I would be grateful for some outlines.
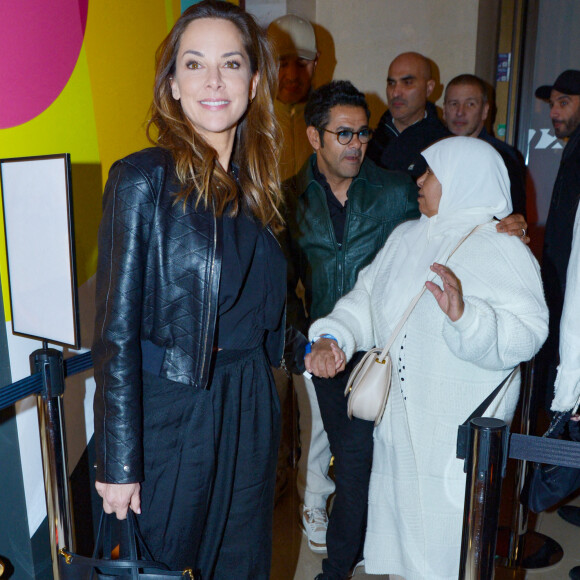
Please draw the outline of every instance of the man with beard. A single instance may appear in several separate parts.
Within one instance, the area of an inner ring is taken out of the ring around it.
[[[559,411],[570,410],[574,405],[577,395],[570,386],[570,375],[573,368],[570,364],[570,351],[577,345],[570,335],[574,327],[574,315],[578,284],[578,264],[570,262],[574,233],[574,224],[580,197],[580,70],[567,70],[560,74],[552,86],[541,86],[534,92],[537,98],[547,101],[550,108],[550,116],[556,137],[567,140],[561,159],[553,191],[546,225],[541,270],[546,300],[549,310],[549,337],[536,358],[535,371],[539,388],[545,391],[546,403],[552,399],[557,373],[559,373],[555,397],[551,405],[552,410]],[[580,508],[569,504],[558,508],[558,514],[568,522],[580,527]],[[580,580],[580,565],[570,569],[569,577],[574,580]],[[567,299],[567,319],[561,324],[565,295],[568,291],[573,293]],[[560,343],[560,331],[565,332],[564,354],[568,356],[560,360],[559,354],[563,352]],[[570,275],[574,276],[571,281],[566,278]]]
[[[308,139],[315,152],[307,161],[299,173],[284,184],[288,204],[289,260],[289,312],[298,312],[301,308],[292,308],[297,280],[301,280],[305,288],[308,320],[288,322],[302,327],[305,335],[310,322],[329,313],[338,299],[351,290],[361,269],[371,262],[394,228],[403,221],[419,217],[416,187],[406,174],[381,169],[364,157],[371,134],[368,123],[370,114],[365,97],[349,81],[334,81],[314,91],[307,102],[305,112]],[[330,443],[319,455],[325,460],[326,474],[332,453],[335,459],[334,466],[336,494],[326,536],[328,557],[323,562],[323,573],[316,578],[343,580],[361,557],[363,547],[373,443],[373,422],[348,418],[344,389],[350,372],[360,356],[355,355],[345,370],[333,379],[305,379],[313,420],[320,415]],[[325,521],[327,496],[308,494],[301,515],[305,529],[314,528]]]
[[[550,107],[550,116],[556,137],[567,140],[562,156],[551,199],[550,207],[546,223],[541,270],[545,293],[550,315],[548,339],[536,357],[536,365],[537,383],[541,389],[546,389],[546,402],[551,401],[558,360],[560,322],[565,295],[567,271],[572,243],[574,221],[580,195],[580,70],[567,70],[558,76],[553,86],[540,86],[535,93],[537,98],[547,101]]]

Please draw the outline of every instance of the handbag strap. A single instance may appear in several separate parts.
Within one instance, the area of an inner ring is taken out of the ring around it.
[[[132,535],[137,544],[139,551],[140,556],[145,560],[154,561],[154,558],[149,549],[140,531],[140,530],[136,514],[134,513],[132,509],[129,509],[127,515],[127,521],[130,527]]]
[[[102,554],[107,554],[106,550],[108,549],[108,557],[110,558],[111,553],[112,549],[111,537],[111,533],[108,533],[107,542],[103,537],[106,517],[106,513],[102,509],[101,512],[98,528],[97,534],[95,540],[95,544],[93,553],[92,558],[98,558]]]
[[[127,561],[139,561],[140,556],[144,561],[153,562],[155,561],[140,531],[136,515],[129,507],[126,520],[117,520],[114,514],[106,514],[102,509],[92,558],[96,559],[100,557],[104,559],[110,559],[113,546],[113,527],[114,523],[119,523],[121,535],[120,540]],[[161,563],[160,568],[167,569],[167,566]],[[121,568],[126,564],[120,564]]]
[[[483,416],[483,415],[493,400],[501,390],[502,388],[519,367],[519,364],[510,372],[494,390],[470,415],[462,424],[458,426],[458,430],[456,446],[456,454],[457,458],[466,460],[468,451],[469,439],[469,423],[473,418]],[[466,473],[467,465],[467,461],[464,462],[464,470]]]
[[[426,289],[425,284],[419,293],[413,298],[390,337],[378,358],[381,362],[385,360],[395,340],[409,316]],[[480,224],[473,228],[469,233],[462,237],[447,258],[444,265],[446,265],[452,256],[469,236],[486,224]]]
[[[519,364],[510,372],[494,390],[470,415],[464,422],[463,425],[467,425],[472,418],[478,417],[482,417],[485,412],[489,406],[505,384],[509,380],[519,367]]]
[[[572,415],[577,414],[580,403],[580,398],[579,398],[572,409],[567,411],[556,412],[552,417],[550,424],[547,430],[542,437],[557,438],[562,434]]]

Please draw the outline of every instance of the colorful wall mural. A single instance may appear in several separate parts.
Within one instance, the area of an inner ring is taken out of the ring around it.
[[[194,2],[173,0],[41,0],[8,0],[0,4],[0,158],[24,157],[57,153],[71,153],[82,346],[90,349],[92,339],[93,285],[97,254],[96,239],[101,213],[101,196],[110,166],[117,159],[149,145],[144,132],[152,93],[155,51],[181,12]],[[22,479],[26,503],[25,514],[17,512],[13,516],[25,521],[32,539],[46,519],[46,512],[35,401],[32,397],[17,404],[13,419],[17,426],[16,457],[21,458]],[[92,433],[92,397],[95,382],[86,374],[66,385],[65,408],[69,446],[69,467],[72,472]],[[41,346],[39,342],[12,335],[3,223],[0,212],[0,274],[6,338],[1,355],[10,363],[0,386],[23,378],[30,373],[28,358],[30,353]],[[21,549],[23,563],[30,547],[12,546],[11,558]],[[43,575],[27,569],[13,578]],[[0,431],[10,423],[0,415]],[[0,542],[0,555],[6,558],[5,543]],[[7,515],[6,505],[0,505],[0,511]],[[0,502],[6,501],[1,490]]]

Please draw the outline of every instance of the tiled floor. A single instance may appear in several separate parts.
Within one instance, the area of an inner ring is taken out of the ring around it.
[[[272,580],[312,580],[321,571],[322,555],[311,552],[299,526],[298,511],[299,500],[294,488],[288,490],[276,506],[274,518],[274,537],[272,575]],[[536,530],[549,536],[560,543],[564,551],[564,557],[557,565],[539,570],[516,570],[497,567],[495,580],[567,580],[569,568],[580,565],[580,529],[564,521],[554,512],[539,514],[533,524]],[[355,574],[355,580],[371,579],[376,580],[387,580],[388,576],[367,575],[362,568]],[[572,502],[580,507],[580,497]],[[504,488],[504,496],[508,495]]]

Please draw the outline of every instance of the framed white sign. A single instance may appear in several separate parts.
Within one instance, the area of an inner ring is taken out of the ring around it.
[[[12,316],[12,328],[14,334],[79,349],[80,341],[74,238],[70,156],[66,154],[6,159],[0,159],[0,170]]]

